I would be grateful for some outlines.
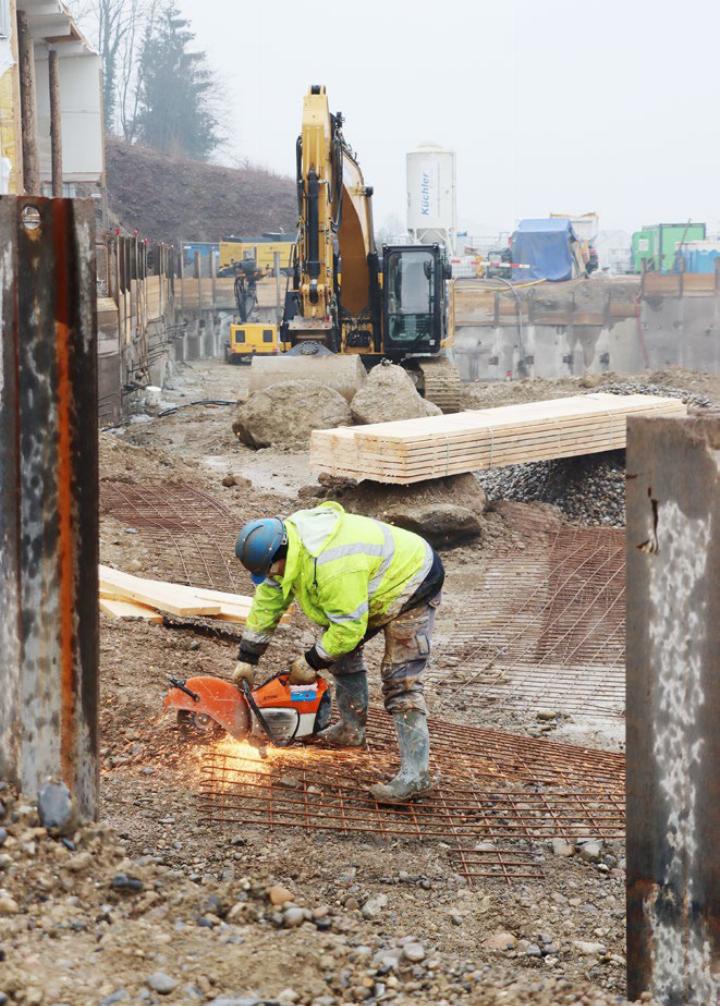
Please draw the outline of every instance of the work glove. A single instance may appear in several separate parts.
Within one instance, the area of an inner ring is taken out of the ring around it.
[[[294,660],[290,666],[288,683],[292,685],[305,685],[314,683],[317,678],[317,673],[308,663],[304,656],[300,656]]]
[[[242,661],[238,661],[232,674],[232,681],[240,687],[245,680],[251,688],[254,684],[255,674],[255,666],[249,663]]]

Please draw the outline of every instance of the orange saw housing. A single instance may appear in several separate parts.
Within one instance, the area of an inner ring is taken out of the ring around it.
[[[194,677],[172,685],[164,700],[163,709],[177,709],[179,718],[184,714],[196,718],[209,718],[237,740],[244,740],[250,735],[284,745],[292,741],[307,739],[329,724],[331,707],[328,685],[321,677],[309,685],[289,685],[287,673],[280,673],[250,693],[252,701],[233,683],[209,676]],[[251,707],[254,703],[260,715]]]

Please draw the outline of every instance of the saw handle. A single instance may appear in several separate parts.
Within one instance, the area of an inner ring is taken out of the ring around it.
[[[251,710],[258,720],[264,732],[272,744],[278,747],[287,747],[293,742],[294,737],[283,740],[275,739],[260,709],[255,701],[251,688],[247,680],[243,679],[239,687]]]
[[[186,694],[196,702],[200,702],[200,695],[187,687],[186,687],[184,679],[169,678],[170,685]]]

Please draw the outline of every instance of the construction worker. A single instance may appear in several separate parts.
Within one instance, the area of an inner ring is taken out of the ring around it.
[[[364,642],[382,630],[385,635],[385,652],[381,667],[383,693],[386,710],[393,716],[401,755],[400,771],[389,783],[372,786],[371,793],[379,802],[400,803],[425,793],[432,787],[428,767],[429,739],[422,675],[429,657],[435,613],[440,603],[444,572],[442,561],[426,541],[414,533],[365,517],[346,513],[339,503],[329,501],[311,509],[301,510],[284,519],[278,517],[255,520],[242,527],[234,550],[257,586],[241,642],[234,680],[253,683],[257,662],[266,649],[284,611],[295,599],[306,615],[325,630],[319,641],[290,665],[290,684],[312,683],[320,670],[328,669],[334,677],[340,721],[318,735],[332,747],[358,747],[364,745],[369,695],[363,650]]]

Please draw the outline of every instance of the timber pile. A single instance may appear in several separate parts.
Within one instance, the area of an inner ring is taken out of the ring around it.
[[[207,617],[242,624],[246,621],[252,599],[246,596],[137,577],[100,564],[99,571],[99,599],[101,612],[122,619],[141,619],[153,623],[162,623],[164,612],[182,617]]]
[[[676,399],[637,394],[623,396],[604,393],[596,393],[568,398],[358,427],[316,431],[311,434],[310,466],[315,471],[359,480],[368,479],[384,483],[407,484],[445,476],[522,463],[563,458],[626,448],[626,417],[634,415],[660,416],[687,415],[687,407]]]

